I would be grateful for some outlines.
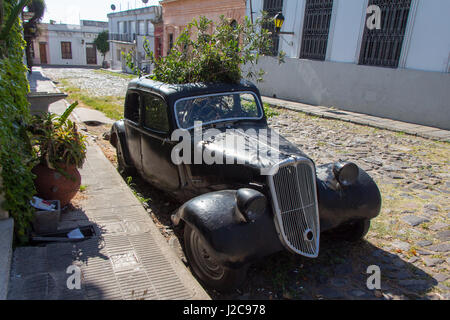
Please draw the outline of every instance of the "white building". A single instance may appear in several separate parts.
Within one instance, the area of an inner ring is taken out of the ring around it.
[[[33,64],[44,65],[61,65],[84,66],[88,65],[93,66],[101,66],[104,58],[96,48],[94,41],[100,32],[108,29],[107,22],[85,20],[81,20],[80,25],[58,24],[50,23],[52,24],[42,23],[38,25],[39,35],[33,42],[32,46],[33,56]],[[108,53],[106,57],[108,60]]]
[[[278,49],[287,53],[286,63],[279,66],[274,58],[264,56],[259,65],[267,72],[264,83],[259,85],[262,94],[316,105],[333,106],[341,109],[420,124],[450,129],[450,20],[448,16],[450,9],[450,1],[445,0],[247,0],[247,14],[255,18],[263,9],[273,15],[281,11],[286,19],[280,35],[274,39]],[[377,5],[381,12],[379,29],[370,30],[367,25],[376,27],[376,8],[370,5]]]
[[[147,7],[117,12],[108,13],[111,50],[111,67],[118,70],[129,71],[122,56],[122,52],[126,54],[132,51],[136,52],[136,63],[141,68],[146,66],[144,46],[143,46],[145,39],[149,40],[151,50],[154,51],[156,46],[162,45],[162,41],[159,35],[155,35],[155,24],[161,23],[162,13],[162,8],[159,6],[150,6]]]

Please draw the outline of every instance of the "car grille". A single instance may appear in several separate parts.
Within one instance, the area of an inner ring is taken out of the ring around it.
[[[283,163],[278,166],[278,171],[268,177],[273,201],[275,221],[283,243],[293,252],[309,257],[317,257],[319,252],[319,246],[320,230],[317,198],[315,169],[313,164],[310,160],[303,158],[293,160],[289,160]]]

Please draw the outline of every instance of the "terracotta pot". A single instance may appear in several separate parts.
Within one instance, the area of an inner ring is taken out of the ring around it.
[[[61,208],[69,204],[71,200],[77,193],[81,185],[81,176],[75,165],[71,166],[59,165],[72,179],[70,179],[56,170],[51,169],[44,165],[40,164],[33,168],[32,172],[36,175],[36,179],[34,181],[38,196],[46,200],[60,200]]]

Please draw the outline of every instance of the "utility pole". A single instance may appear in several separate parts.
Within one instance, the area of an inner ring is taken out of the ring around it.
[[[251,22],[253,25],[253,13],[252,0],[249,0],[250,6],[250,14]]]

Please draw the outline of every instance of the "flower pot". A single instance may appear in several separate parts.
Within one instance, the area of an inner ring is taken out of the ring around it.
[[[64,171],[67,174],[63,174],[55,170],[51,169],[44,165],[40,164],[34,167],[32,171],[36,176],[34,181],[38,196],[46,200],[51,199],[59,200],[61,207],[63,207],[70,203],[71,199],[76,195],[79,190],[81,183],[81,177],[76,165],[69,166],[59,165]]]

